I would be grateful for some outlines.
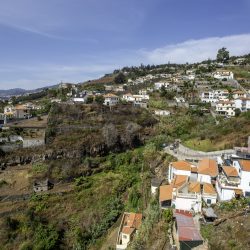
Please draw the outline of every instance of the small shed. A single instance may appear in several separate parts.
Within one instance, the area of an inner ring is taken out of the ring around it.
[[[40,192],[47,191],[53,188],[54,184],[48,179],[40,181],[35,181],[33,185],[33,188],[34,192]]]
[[[195,224],[191,213],[187,211],[180,210],[176,210],[175,212],[176,224],[175,223],[177,235],[180,246],[180,250],[188,250],[196,247],[202,244],[203,244],[203,240],[198,229]]]
[[[211,207],[207,208],[203,208],[202,211],[202,212],[204,219],[204,221],[207,223],[211,223],[218,218],[214,211],[215,210]]]
[[[163,181],[157,178],[152,178],[151,181],[151,194],[155,195],[157,191],[157,190],[161,184],[162,182]]]

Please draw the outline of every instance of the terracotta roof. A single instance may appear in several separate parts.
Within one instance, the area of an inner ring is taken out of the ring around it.
[[[171,184],[173,188],[178,188],[180,187],[187,182],[188,178],[188,176],[182,175],[175,175],[174,179],[172,180]]]
[[[250,160],[240,160],[239,162],[241,167],[243,171],[247,171],[250,172]]]
[[[217,162],[215,160],[206,158],[201,160],[200,160],[198,164],[198,172],[199,174],[210,175],[212,177],[216,177],[218,174],[218,169]]]
[[[125,215],[124,224],[125,226],[132,227],[138,229],[141,224],[142,220],[142,214],[136,213],[128,213]]]
[[[183,161],[175,161],[177,162],[172,162],[171,164],[175,169],[182,170],[191,171],[191,164],[189,162]]]
[[[172,185],[162,185],[164,186],[160,186],[159,197],[159,201],[161,202],[167,200],[171,200],[172,198],[172,193],[173,189]]]
[[[194,166],[192,166],[191,171],[191,172],[198,173],[198,168]]]
[[[241,189],[236,189],[234,190],[235,194],[240,195],[244,194],[243,193]]]
[[[135,228],[130,227],[128,226],[124,226],[122,229],[122,233],[130,235],[131,234],[135,231]]]
[[[189,182],[188,188],[188,192],[195,193],[200,193],[201,189],[200,187],[200,183],[198,182],[191,182],[190,184]]]
[[[22,110],[27,109],[24,105],[16,105],[15,108],[16,109]]]
[[[204,183],[203,188],[203,193],[210,194],[216,194],[216,192],[212,184],[208,183]]]
[[[238,172],[237,171],[234,167],[230,166],[223,166],[223,168],[222,166],[223,170],[228,177],[238,177]]]

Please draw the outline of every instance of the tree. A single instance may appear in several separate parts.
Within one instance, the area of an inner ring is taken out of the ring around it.
[[[238,108],[236,108],[235,111],[235,115],[236,117],[240,116],[241,112],[242,111]]]
[[[115,126],[113,125],[115,124],[105,124],[103,128],[102,129],[102,134],[104,138],[105,142],[105,144],[106,144],[108,148],[110,148],[114,147],[117,142],[118,138],[118,132]]]
[[[99,95],[95,97],[95,102],[99,104],[103,104],[104,102],[104,97],[100,95]]]
[[[126,82],[126,77],[121,71],[115,78],[114,80],[116,84],[122,84]]]
[[[220,49],[219,48],[217,55],[217,61],[223,63],[224,63],[228,62],[229,58],[229,51],[224,47]]]
[[[86,104],[90,104],[93,103],[93,98],[94,100],[93,96],[88,96],[86,102]]]

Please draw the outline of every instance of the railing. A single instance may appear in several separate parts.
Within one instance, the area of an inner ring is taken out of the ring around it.
[[[176,197],[179,198],[188,198],[193,199],[198,197],[198,195],[196,194],[183,193],[177,192]]]
[[[240,185],[240,181],[228,181],[228,179],[224,176],[219,175],[217,180],[218,180],[221,186],[224,187],[238,187]]]

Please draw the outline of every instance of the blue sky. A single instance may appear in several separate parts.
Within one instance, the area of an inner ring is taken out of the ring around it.
[[[218,49],[225,45],[233,55],[239,55],[250,52],[250,0],[113,0],[0,0],[0,89],[5,89],[19,87],[29,89],[57,83],[61,81],[66,82],[80,82],[98,77],[117,68],[128,65],[168,63],[168,61],[180,63],[193,62],[215,57]]]

